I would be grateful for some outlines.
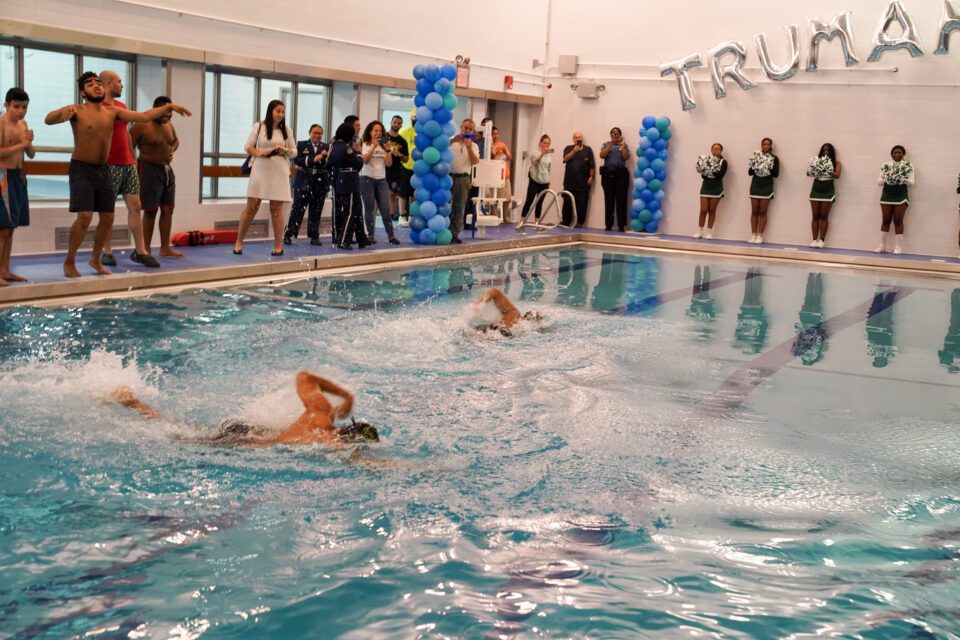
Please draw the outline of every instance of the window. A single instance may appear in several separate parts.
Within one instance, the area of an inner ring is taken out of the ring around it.
[[[267,78],[216,71],[207,71],[205,75],[205,88],[203,122],[204,136],[203,167],[236,167],[241,165],[246,155],[244,147],[253,126],[262,119],[271,100],[282,100],[286,107],[286,121],[293,129],[295,137],[301,140],[306,138],[310,124],[321,124],[326,132],[329,119],[329,86],[290,79]],[[229,198],[246,197],[247,183],[246,179],[231,177],[203,177],[202,199]]]
[[[73,148],[73,135],[69,124],[50,126],[43,124],[47,112],[79,101],[76,79],[83,68],[95,71],[112,70],[119,74],[124,84],[125,104],[135,103],[134,65],[132,56],[104,54],[90,51],[61,50],[52,46],[28,44],[24,46],[17,42],[0,42],[0,85],[4,93],[8,87],[20,85],[31,96],[26,120],[35,132],[36,161],[65,163],[69,161]],[[55,201],[68,199],[68,180],[64,170],[64,175],[31,175],[29,194],[31,201]]]

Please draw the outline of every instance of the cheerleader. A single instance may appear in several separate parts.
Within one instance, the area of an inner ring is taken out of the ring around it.
[[[840,177],[842,169],[841,165],[837,159],[834,146],[830,143],[825,143],[821,147],[817,157],[812,159],[806,175],[814,178],[812,188],[809,196],[812,214],[811,229],[813,239],[809,246],[813,248],[823,248],[828,228],[828,217],[836,198],[835,180]]]
[[[711,156],[699,156],[697,164],[697,170],[702,176],[702,185],[700,193],[699,229],[692,237],[696,239],[703,238],[712,240],[712,230],[715,224],[716,212],[720,199],[724,197],[723,179],[728,167],[726,160],[722,157],[723,146],[719,143],[714,143],[711,148]]]
[[[893,254],[902,254],[901,242],[903,233],[903,219],[909,203],[908,194],[908,187],[915,184],[915,171],[910,161],[904,160],[905,148],[899,144],[891,148],[891,157],[894,163],[886,163],[882,166],[878,184],[883,187],[880,204],[882,213],[881,240],[879,245],[874,249],[874,253],[881,253],[885,251],[886,238],[892,221],[895,227],[895,241]]]
[[[761,244],[767,221],[767,213],[770,202],[774,196],[774,180],[779,174],[779,159],[772,153],[773,143],[771,138],[764,138],[761,143],[761,151],[753,155],[750,159],[748,173],[752,178],[749,194],[751,205],[751,237],[748,243]]]

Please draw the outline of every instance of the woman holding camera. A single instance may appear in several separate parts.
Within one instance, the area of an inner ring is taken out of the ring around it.
[[[375,244],[376,211],[378,208],[390,243],[399,244],[393,229],[389,187],[386,177],[386,168],[392,166],[393,160],[389,145],[389,139],[381,122],[375,120],[369,123],[363,132],[361,154],[364,165],[360,172],[361,190],[363,202],[366,231],[369,244]]]
[[[619,127],[613,127],[610,131],[610,140],[603,144],[599,155],[603,162],[601,170],[601,183],[604,192],[605,208],[605,230],[611,232],[615,216],[618,231],[624,232],[627,222],[627,202],[630,180],[626,164],[630,152],[623,139],[622,133]]]
[[[284,102],[272,99],[268,105],[264,119],[254,125],[246,142],[245,149],[249,156],[250,172],[247,194],[247,203],[241,215],[238,235],[233,251],[236,255],[242,254],[244,238],[263,199],[268,200],[273,231],[274,248],[271,256],[283,256],[282,240],[284,232],[283,203],[291,201],[290,172],[290,158],[296,155],[296,147],[293,132],[286,127]]]

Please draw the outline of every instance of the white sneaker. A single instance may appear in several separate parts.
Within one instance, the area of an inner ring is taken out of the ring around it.
[[[884,253],[885,251],[885,245],[882,241],[873,251],[875,253]]]
[[[757,234],[755,241],[755,244],[761,244],[763,243],[763,239],[762,235]]]
[[[898,255],[902,253],[902,249],[899,245],[895,245],[895,246],[892,253],[895,255]]]
[[[713,236],[711,231],[707,231],[705,235],[704,236],[705,239],[709,240],[713,239]]]
[[[703,234],[701,230],[698,230],[694,235],[693,233],[692,238],[695,239],[699,239],[703,237]]]
[[[751,244],[753,244],[756,242],[756,238],[757,238],[756,234],[752,234],[750,238],[747,242]]]
[[[405,217],[401,217],[401,218],[399,222],[399,227],[409,227],[409,219]]]
[[[819,246],[819,240],[815,239],[809,244],[810,249],[811,248],[818,248]]]
[[[817,248],[824,248],[825,244],[823,239],[819,239],[817,242]]]

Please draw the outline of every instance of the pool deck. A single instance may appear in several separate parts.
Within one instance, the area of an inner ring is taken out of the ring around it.
[[[55,253],[12,257],[14,271],[30,280],[26,283],[16,283],[0,288],[0,306],[23,304],[51,303],[72,298],[91,298],[158,289],[174,289],[260,277],[287,277],[335,269],[369,266],[453,256],[467,256],[493,251],[525,249],[575,243],[638,248],[654,252],[667,251],[701,253],[712,256],[728,256],[811,262],[822,265],[848,266],[900,270],[920,275],[960,278],[960,259],[912,254],[893,255],[838,248],[813,249],[806,246],[766,243],[759,246],[736,240],[695,240],[685,236],[611,232],[589,229],[516,232],[511,224],[485,230],[485,237],[473,237],[468,230],[463,233],[464,244],[437,246],[414,245],[409,242],[408,229],[397,229],[401,245],[390,245],[383,240],[382,229],[379,244],[360,250],[345,251],[334,248],[326,237],[321,247],[311,246],[308,240],[300,239],[286,247],[283,257],[271,257],[272,240],[248,241],[242,256],[232,255],[232,244],[183,248],[185,257],[163,259],[161,269],[152,269],[130,262],[129,249],[115,251],[118,261],[112,276],[96,276],[87,264],[90,252],[81,252],[76,259],[82,278],[66,279],[62,272],[63,253]]]

